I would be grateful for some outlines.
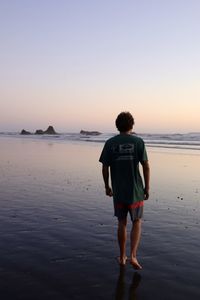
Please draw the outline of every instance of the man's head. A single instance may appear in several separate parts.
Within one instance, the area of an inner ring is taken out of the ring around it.
[[[126,112],[121,112],[117,117],[115,122],[117,129],[121,132],[126,132],[130,131],[133,127],[134,123],[134,119],[132,115],[130,114],[132,113]]]

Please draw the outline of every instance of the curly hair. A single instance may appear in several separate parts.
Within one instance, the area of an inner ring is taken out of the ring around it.
[[[117,129],[121,132],[126,132],[132,129],[134,124],[134,119],[130,112],[121,112],[117,117],[115,122]]]

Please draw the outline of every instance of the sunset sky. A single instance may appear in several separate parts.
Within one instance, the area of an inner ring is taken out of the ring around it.
[[[41,128],[45,129],[49,125],[53,125],[57,131],[70,132],[75,132],[81,129],[111,132],[115,130],[114,121],[117,114],[121,111],[130,111],[134,115],[136,124],[135,131],[154,133],[189,132],[200,131],[200,0],[131,0],[127,1],[105,0],[0,0],[0,131],[19,131],[23,128],[30,130]]]

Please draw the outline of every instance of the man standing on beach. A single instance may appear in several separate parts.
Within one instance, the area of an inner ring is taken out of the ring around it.
[[[102,173],[105,185],[105,191],[107,196],[113,197],[114,205],[114,213],[118,220],[118,240],[120,252],[119,263],[121,265],[125,265],[127,260],[126,251],[126,244],[127,232],[126,228],[127,222],[127,215],[129,211],[132,222],[132,228],[130,236],[131,242],[130,262],[135,269],[142,269],[142,268],[137,259],[137,250],[139,245],[141,234],[141,220],[143,213],[144,200],[149,199],[149,190],[150,170],[146,151],[144,141],[139,137],[132,135],[132,129],[134,124],[134,120],[132,116],[129,112],[122,112],[117,117],[115,124],[120,133],[106,141],[99,160],[102,164]],[[144,179],[144,186],[139,170],[139,162],[142,166]],[[109,184],[109,173],[111,173],[111,181],[112,189]]]

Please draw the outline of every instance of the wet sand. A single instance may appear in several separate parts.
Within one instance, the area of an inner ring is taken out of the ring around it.
[[[200,299],[199,272],[200,258],[199,254],[200,242],[200,175],[199,171],[200,161],[200,154],[196,151],[148,148],[148,152],[152,170],[151,197],[145,204],[142,239],[138,257],[143,267],[142,272],[135,272],[129,264],[124,269],[120,269],[116,261],[118,253],[116,237],[116,221],[113,215],[112,200],[104,195],[103,185],[100,166],[98,160],[103,144],[74,142],[57,142],[37,140],[22,138],[2,138],[0,140],[0,205],[1,209],[0,220],[0,293],[1,299],[38,299],[106,299],[134,299],[138,300],[155,299],[182,300],[190,298],[194,300]]]

